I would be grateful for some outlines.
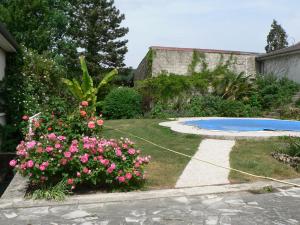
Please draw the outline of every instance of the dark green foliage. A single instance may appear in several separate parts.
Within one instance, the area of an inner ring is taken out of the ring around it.
[[[104,101],[103,110],[104,115],[110,119],[126,119],[138,117],[142,114],[141,107],[141,97],[139,93],[138,92],[131,88],[124,87],[120,87],[113,90],[106,96]]]
[[[35,0],[1,0],[0,9],[0,21],[4,23],[12,34],[18,43],[24,45],[28,48],[34,49],[40,53],[46,50],[51,51],[56,51],[58,46],[64,41],[64,36],[68,22],[65,12],[68,5],[68,1],[54,0],[47,1]]]
[[[273,20],[273,22],[271,26],[271,29],[267,37],[267,45],[265,48],[265,49],[267,53],[284,48],[288,46],[287,37],[287,35],[285,31],[280,24],[278,24],[276,20]]]
[[[70,25],[68,30],[68,34],[75,42],[77,47],[80,47],[84,49],[89,71],[94,76],[100,75],[103,69],[108,68],[122,67],[123,65],[124,56],[128,50],[126,46],[127,40],[122,38],[128,33],[128,28],[121,27],[121,23],[125,17],[114,5],[114,0],[74,0],[69,12],[70,20]]]
[[[257,104],[261,106],[262,110],[266,110],[279,107],[291,102],[292,97],[299,89],[299,85],[292,81],[285,78],[277,78],[271,75],[257,75],[254,83],[255,87],[255,91],[253,93],[249,98],[253,101],[249,104],[253,105]]]

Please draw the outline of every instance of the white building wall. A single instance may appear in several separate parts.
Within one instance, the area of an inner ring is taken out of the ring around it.
[[[6,60],[5,53],[0,47],[0,81],[4,78],[5,72]]]
[[[267,59],[261,62],[262,73],[267,74],[273,74],[278,77],[286,77],[298,83],[300,83],[300,55],[299,53],[297,54],[289,55]]]

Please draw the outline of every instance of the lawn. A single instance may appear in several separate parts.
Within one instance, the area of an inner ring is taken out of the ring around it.
[[[283,138],[273,138],[268,140],[241,140],[237,141],[230,155],[230,163],[231,167],[237,169],[241,170],[258,175],[266,176],[271,177],[278,179],[284,179],[300,177],[300,173],[297,172],[292,168],[278,161],[271,156],[271,152],[275,151],[283,142]],[[231,171],[229,177],[229,178],[232,183],[257,181],[259,179]]]
[[[116,128],[126,132],[129,132],[168,148],[190,155],[194,155],[202,138],[196,135],[176,133],[165,127],[159,126],[158,123],[164,121],[157,119],[132,119],[130,120],[109,120],[105,121],[104,136],[106,138],[112,138],[127,137],[133,140],[141,148],[143,155],[151,155],[152,159],[150,164],[146,168],[148,174],[148,178],[145,187],[147,189],[171,188],[175,186],[176,181],[189,161],[189,159],[164,150],[138,139],[121,133],[110,128]]]

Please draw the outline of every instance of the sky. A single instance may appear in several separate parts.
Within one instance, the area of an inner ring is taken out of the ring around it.
[[[229,50],[260,52],[264,52],[264,48],[266,44],[266,38],[273,20],[276,19],[286,31],[288,35],[288,40],[290,44],[297,43],[300,39],[300,0],[115,0],[116,7],[125,15],[125,19],[121,24],[129,28],[129,33],[125,36],[128,40],[128,52],[125,58],[125,65],[136,68],[147,52],[150,46],[184,47],[189,48],[199,48]]]

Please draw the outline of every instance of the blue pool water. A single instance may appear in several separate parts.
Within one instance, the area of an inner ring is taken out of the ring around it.
[[[249,118],[245,119],[227,118],[222,119],[213,119],[193,120],[184,122],[184,124],[189,125],[195,126],[201,129],[215,130],[228,131],[300,131],[300,121],[281,120],[259,119]]]

